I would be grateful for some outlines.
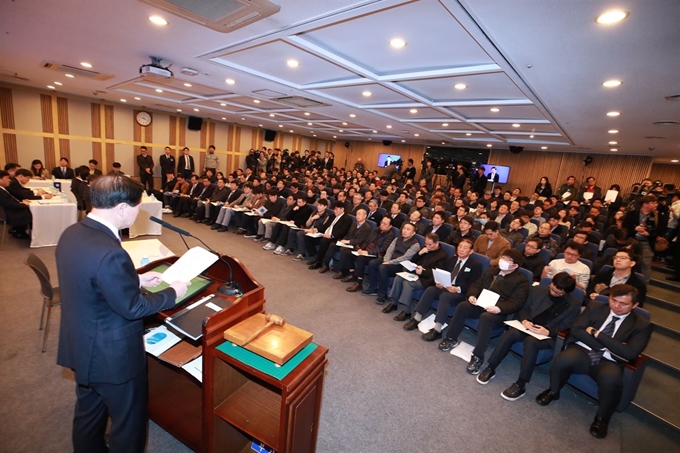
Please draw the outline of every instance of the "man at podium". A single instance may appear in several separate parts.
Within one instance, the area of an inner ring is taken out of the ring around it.
[[[154,272],[138,275],[129,256],[120,243],[119,230],[130,227],[138,216],[143,189],[141,184],[121,175],[109,175],[95,179],[90,188],[92,210],[82,222],[72,225],[62,235],[56,248],[56,257],[62,301],[62,311],[57,364],[74,370],[76,383],[76,401],[72,435],[75,452],[144,452],[147,429],[147,383],[146,360],[143,338],[143,317],[175,306],[175,300],[187,292],[187,283],[175,282],[168,288],[157,293],[143,294],[140,286],[153,287],[161,282],[161,274]],[[111,419],[108,448],[104,438],[109,415]]]

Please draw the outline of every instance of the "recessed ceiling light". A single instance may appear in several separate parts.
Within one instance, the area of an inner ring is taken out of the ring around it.
[[[345,131],[342,129],[340,129],[339,132],[342,133]]]
[[[610,24],[618,22],[623,20],[627,18],[631,14],[627,11],[617,10],[611,10],[599,15],[595,19],[596,23],[603,24]]]
[[[406,41],[401,38],[395,38],[391,40],[390,41],[390,45],[394,48],[400,49],[405,47],[407,45]]]
[[[275,117],[275,114],[272,113],[268,115],[271,117]]]
[[[343,126],[347,126],[349,124],[345,122],[342,123]]]
[[[609,141],[608,144],[611,145],[616,145],[619,143],[616,141]]]
[[[149,17],[149,20],[156,25],[163,26],[167,25],[169,23],[165,19],[159,16],[155,16],[155,15]]]
[[[620,112],[614,111],[610,111],[612,112],[608,112],[607,115],[608,116],[612,117],[616,117],[620,115]]]
[[[223,107],[227,105],[226,103],[220,103],[220,106],[224,106]]]
[[[224,81],[229,85],[232,85],[236,83],[234,79],[228,78]]]
[[[313,134],[313,137],[316,137],[316,134]]]
[[[297,60],[291,59],[290,58],[287,62],[287,65],[292,68],[295,68],[300,66],[300,64]]]
[[[671,163],[678,163],[679,161],[678,159],[675,159],[671,160]]]
[[[414,108],[415,109],[410,109],[410,111],[409,112],[413,114],[419,113],[418,112],[418,110]]]
[[[402,143],[405,143],[405,140],[401,140]]]
[[[349,115],[351,118],[355,118],[356,116],[356,114],[351,114]]]
[[[442,145],[445,145],[447,143],[445,142],[441,142]]]
[[[415,133],[417,134],[414,134],[415,137],[419,137],[419,134]]]
[[[512,127],[517,128],[519,128],[521,125],[518,123],[514,123],[513,122]]]
[[[159,93],[163,93],[163,90],[161,89],[155,89],[155,91]]]
[[[47,85],[48,88],[51,89],[57,89],[55,87],[51,85]]]
[[[135,100],[141,100],[141,98],[139,97],[134,97]]]
[[[263,124],[258,124],[259,127],[263,127]]]
[[[459,84],[455,84],[454,87],[455,89],[462,90],[468,87],[466,85],[462,83],[457,83]]]
[[[609,130],[608,129],[608,133],[613,134],[619,133],[619,130],[613,129]]]
[[[91,64],[87,62],[81,62],[80,65],[86,68],[91,68],[93,67],[92,64]]]
[[[241,120],[245,121],[245,118],[243,117],[241,117]]]
[[[257,104],[259,104],[261,101],[257,99],[254,99],[253,102]]]
[[[290,133],[294,133],[294,130],[289,130]]]
[[[307,123],[308,126],[312,126],[314,124],[310,122]]]
[[[60,82],[56,81],[55,80],[54,85],[58,85],[59,86],[64,85]]]
[[[530,135],[529,138],[534,138],[534,135]]]
[[[176,108],[177,112],[182,112],[182,109],[177,109]]]
[[[283,125],[278,125],[278,127],[283,128]]]
[[[473,134],[469,133],[464,134],[467,136],[471,136]]]
[[[492,144],[488,144],[485,146],[489,147],[492,147]]]
[[[333,136],[334,139],[338,137],[337,136]]]
[[[389,129],[390,129],[393,127],[390,125],[385,126]]]
[[[610,148],[610,151],[612,152],[616,152],[619,150],[616,148]]]
[[[369,97],[373,94],[369,91],[363,91],[362,94],[365,97]]]
[[[226,120],[226,117],[222,117],[222,120]],[[243,118],[242,117],[242,119],[243,119]]]
[[[67,74],[69,73],[65,74],[66,77],[70,78],[74,78],[76,77],[72,74]]]
[[[542,146],[541,148],[542,150],[546,150],[549,148],[546,146]]]
[[[199,112],[199,109],[197,108],[192,109],[196,112]]]
[[[377,130],[374,130],[371,132],[376,133],[377,133]]]
[[[306,116],[310,116],[310,113],[309,112],[305,112],[304,115]]]
[[[372,141],[372,139],[370,138],[367,139],[370,141]]]
[[[120,99],[120,101],[124,103],[128,101],[125,99]]]
[[[621,85],[622,85],[622,81],[618,80],[609,80],[602,83],[602,86],[607,87],[617,87]]]
[[[448,127],[450,125],[447,123],[442,123],[443,128],[444,127]]]
[[[490,111],[495,113],[500,111],[500,109],[498,108],[491,108]]]
[[[187,83],[182,84],[186,87],[192,87],[192,84],[188,83]]]

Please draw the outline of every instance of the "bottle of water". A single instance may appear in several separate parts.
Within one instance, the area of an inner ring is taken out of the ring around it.
[[[150,261],[148,256],[142,256],[140,264],[143,266],[149,265]]]

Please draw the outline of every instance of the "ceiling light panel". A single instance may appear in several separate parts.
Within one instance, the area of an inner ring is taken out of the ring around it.
[[[410,90],[434,102],[457,101],[490,101],[496,99],[517,99],[526,100],[526,96],[508,76],[500,72],[486,74],[468,75],[464,77],[444,77],[396,82],[399,86]],[[468,86],[463,90],[451,89],[458,83],[464,83]]]

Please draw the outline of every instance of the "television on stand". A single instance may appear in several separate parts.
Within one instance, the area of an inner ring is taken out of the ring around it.
[[[488,182],[500,184],[505,184],[508,182],[510,167],[506,166],[497,165],[491,164],[480,164],[479,166],[484,168],[484,174]]]

